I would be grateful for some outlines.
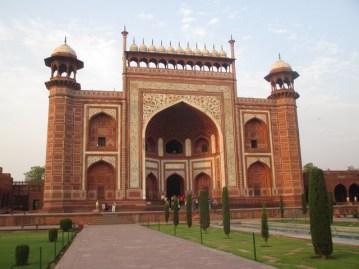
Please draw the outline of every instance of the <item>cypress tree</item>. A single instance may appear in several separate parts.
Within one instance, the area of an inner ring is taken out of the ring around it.
[[[169,204],[167,200],[166,200],[164,204],[164,211],[165,219],[166,223],[168,223],[169,217]]]
[[[332,242],[332,238],[330,225],[328,196],[325,184],[323,171],[316,167],[312,167],[309,172],[309,198],[310,228],[313,248],[315,253],[320,256],[326,258],[331,255],[333,249]]]
[[[222,197],[222,204],[223,222],[223,226],[224,232],[229,238],[230,230],[230,212],[229,203],[228,190],[226,186],[224,188],[223,186]]]
[[[188,194],[186,198],[186,213],[187,225],[190,229],[192,226],[192,194]]]
[[[281,218],[282,220],[284,217],[284,203],[283,198],[281,195],[280,198],[279,206]]]
[[[301,197],[301,201],[302,211],[303,215],[306,215],[307,211],[307,204],[306,197],[305,193],[302,193]]]
[[[200,211],[200,224],[202,229],[206,231],[207,229],[210,225],[209,206],[208,200],[209,196],[207,189],[206,190],[200,191],[199,201]]]
[[[269,236],[269,231],[268,222],[267,211],[265,206],[264,204],[262,208],[261,223],[261,235],[262,237],[265,241],[267,243]]]
[[[329,217],[330,223],[332,226],[333,222],[333,202],[332,193],[330,192],[327,193],[328,197],[328,201]]]

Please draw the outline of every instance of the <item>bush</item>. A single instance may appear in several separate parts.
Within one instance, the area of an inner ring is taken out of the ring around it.
[[[73,224],[71,219],[62,219],[60,222],[60,228],[65,232],[67,232],[72,229],[72,226]]]
[[[56,229],[50,229],[48,232],[48,237],[50,242],[54,242],[57,241],[58,235],[58,230]]]
[[[227,187],[223,187],[222,196],[222,206],[223,222],[223,226],[224,232],[229,238],[230,230],[230,213],[229,202],[228,191]]]
[[[170,215],[169,210],[169,205],[168,201],[165,201],[164,206],[164,210],[165,220],[167,224],[169,219],[169,213]]]
[[[16,245],[15,254],[16,266],[20,266],[28,264],[29,253],[30,249],[28,245],[18,245],[17,247]]]
[[[190,228],[192,225],[192,194],[188,194],[186,198],[186,214],[187,226]]]
[[[333,202],[332,193],[330,192],[327,193],[328,197],[328,205],[329,215],[329,219],[331,226],[333,223],[333,217],[334,213],[333,206]]]
[[[200,191],[199,201],[200,213],[200,224],[202,229],[206,231],[207,229],[210,225],[209,205],[209,195],[207,190],[203,190],[205,191]]]
[[[330,256],[333,250],[332,239],[330,224],[329,208],[328,195],[324,179],[324,175],[322,170],[316,167],[312,167],[309,172],[309,202],[310,224],[310,229],[312,241],[313,248],[315,253],[320,256],[326,258]]]
[[[261,235],[262,237],[265,241],[267,243],[269,236],[269,231],[268,222],[267,211],[265,206],[264,205],[262,209],[261,222]]]

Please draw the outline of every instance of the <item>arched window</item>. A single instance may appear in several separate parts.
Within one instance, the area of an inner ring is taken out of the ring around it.
[[[155,153],[156,151],[156,144],[155,140],[151,137],[148,137],[146,141],[146,149],[145,147],[146,152],[148,152]]]
[[[340,184],[336,185],[336,186],[334,190],[335,201],[338,202],[345,202],[346,200],[347,195],[347,191],[344,185]]]
[[[270,147],[269,146],[269,138],[267,126],[263,121],[256,118],[254,118],[250,120],[245,124],[245,150],[248,152],[262,152],[269,151]]]
[[[181,154],[183,152],[183,148],[182,144],[178,141],[174,139],[172,139],[166,143],[166,153],[171,154]]]
[[[194,144],[194,153],[198,153],[196,154],[203,153],[208,153],[209,151],[209,143],[207,139],[202,137],[201,137],[197,139]]]
[[[112,150],[116,148],[117,140],[116,135],[117,131],[116,124],[116,120],[110,116],[104,113],[100,113],[95,115],[91,118],[89,122],[88,137],[88,148],[91,150]]]

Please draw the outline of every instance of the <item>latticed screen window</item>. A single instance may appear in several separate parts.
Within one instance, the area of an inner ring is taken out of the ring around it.
[[[98,137],[98,141],[97,145],[100,147],[105,147],[106,145],[106,138],[104,137]]]
[[[251,140],[251,148],[257,148],[257,140]]]

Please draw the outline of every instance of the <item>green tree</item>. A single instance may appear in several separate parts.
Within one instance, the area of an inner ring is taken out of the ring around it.
[[[192,226],[192,194],[188,194],[186,198],[186,215],[187,225],[190,229]]]
[[[45,167],[38,166],[34,166],[29,169],[31,170],[25,173],[24,172],[25,178],[25,180],[28,181],[41,182],[43,179],[45,171]]]
[[[325,184],[324,178],[324,174],[322,170],[316,167],[312,167],[309,172],[309,202],[310,224],[310,228],[313,248],[315,253],[320,256],[326,258],[330,256],[333,250],[331,229],[330,226],[329,208],[328,195]]]
[[[303,213],[305,220],[306,223],[307,206],[307,202],[305,193],[302,193],[301,198],[302,213]]]
[[[164,211],[165,219],[166,223],[168,223],[169,217],[169,202],[166,200],[164,203]]]
[[[223,186],[222,197],[222,204],[223,222],[223,226],[224,232],[229,238],[230,230],[230,212],[229,201],[228,190],[226,186],[224,188]]]
[[[332,226],[333,222],[333,213],[334,215],[333,206],[333,200],[332,193],[330,192],[327,193],[328,197],[328,203],[329,217],[330,223]]]
[[[282,220],[284,217],[284,203],[283,198],[284,197],[280,196],[279,207],[281,218]]]
[[[210,225],[209,206],[209,201],[208,203],[209,197],[209,195],[207,190],[202,190],[204,191],[200,191],[199,201],[200,213],[200,224],[202,229],[206,231],[207,229]]]
[[[174,196],[173,203],[173,222],[175,234],[176,234],[176,230],[177,226],[179,223],[179,202],[176,196]]]
[[[267,211],[265,206],[264,204],[262,208],[261,223],[261,235],[265,242],[267,243],[269,236],[269,231],[268,222]]]
[[[315,167],[313,163],[308,163],[306,164],[305,164],[303,168],[304,172],[305,173],[309,173],[311,169]]]

